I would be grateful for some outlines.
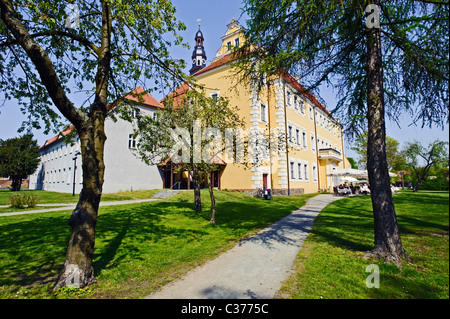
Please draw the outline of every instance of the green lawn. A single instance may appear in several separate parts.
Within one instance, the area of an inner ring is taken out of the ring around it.
[[[13,194],[20,194],[18,195],[31,194],[36,195],[39,199],[38,204],[42,204],[69,203],[77,203],[79,195],[77,194],[74,196],[68,193],[61,193],[48,191],[38,190],[30,190],[24,189],[19,192],[12,192],[8,190],[0,190],[0,205],[9,205],[9,197]],[[144,190],[142,191],[127,191],[115,193],[107,193],[102,195],[102,201],[127,200],[140,199],[144,199],[149,198],[159,190]],[[39,207],[35,208],[39,210]]]
[[[230,248],[238,240],[253,233],[283,217],[304,204],[307,199],[314,195],[299,195],[288,197],[276,197],[271,201],[266,201],[235,192],[216,191],[217,212],[215,225],[209,224],[209,194],[202,191],[204,213],[198,214],[193,211],[193,191],[180,193],[166,201],[157,201],[149,203],[106,207],[100,208],[96,234],[96,247],[93,259],[97,283],[82,291],[62,290],[55,295],[52,291],[52,286],[64,261],[70,227],[66,224],[71,211],[0,217],[0,298],[140,298],[145,296],[194,267]]]
[[[403,192],[394,195],[397,217],[403,245],[412,259],[412,264],[405,264],[402,269],[376,260],[366,260],[362,258],[364,252],[373,248],[373,217],[370,197],[355,197],[342,199],[327,206],[316,219],[313,229],[298,255],[295,263],[296,271],[279,292],[279,298],[307,298],[311,299],[334,298],[449,298],[449,192]],[[366,278],[372,273],[366,273],[366,267],[370,264],[378,265],[380,272],[380,288],[366,288]]]

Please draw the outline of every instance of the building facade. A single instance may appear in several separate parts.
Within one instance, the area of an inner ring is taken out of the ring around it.
[[[163,188],[161,172],[156,165],[149,166],[135,155],[136,141],[133,137],[133,124],[120,118],[115,121],[108,117],[105,122],[105,131],[107,138],[104,151],[105,171],[103,192],[108,193],[131,190],[159,189]],[[38,169],[30,178],[30,189],[40,189],[68,193],[80,193],[82,186],[82,171],[81,166],[80,143],[76,135],[72,140],[72,144],[65,141],[64,137],[72,131],[71,127],[51,139],[47,140],[40,150],[41,162]],[[138,113],[155,116],[157,110],[163,106],[146,92],[141,102],[131,95],[127,97],[127,104],[133,108],[133,115]],[[144,93],[143,87],[138,87],[132,92],[138,94]]]
[[[335,170],[351,167],[344,154],[343,129],[339,121],[333,118],[322,104],[293,77],[287,73],[281,76],[267,80],[266,88],[259,91],[249,83],[238,82],[231,65],[233,48],[241,45],[245,39],[239,22],[233,19],[222,39],[222,44],[211,64],[206,66],[206,56],[204,48],[204,36],[200,29],[195,34],[195,46],[191,57],[192,65],[190,72],[200,84],[205,86],[207,94],[211,97],[227,97],[230,106],[238,106],[238,116],[245,121],[246,132],[255,131],[261,132],[270,142],[272,133],[285,136],[284,141],[273,147],[269,145],[265,154],[257,163],[251,164],[221,161],[220,169],[212,174],[213,185],[220,189],[250,191],[269,188],[276,194],[288,194],[309,193],[326,190],[330,191],[340,182],[329,175]],[[105,176],[103,190],[106,193],[130,190],[172,188],[192,188],[192,174],[174,170],[174,165],[169,161],[153,166],[147,165],[132,152],[137,146],[132,134],[133,128],[132,123],[119,119],[115,122],[108,118],[105,123],[105,132],[108,137],[105,146]],[[74,139],[73,145],[66,143],[63,137],[69,133],[70,129],[45,142],[41,149],[41,164],[37,172],[30,177],[30,188],[64,192],[80,192],[82,184],[81,156],[75,156],[80,149],[78,139]],[[152,116],[163,106],[138,86],[135,93],[144,93],[144,101],[139,101],[131,95],[127,97],[130,105],[138,112]],[[183,84],[178,93],[188,87]]]
[[[266,88],[259,91],[249,83],[238,82],[231,66],[233,47],[239,46],[245,41],[240,23],[234,20],[227,25],[228,29],[222,39],[222,44],[211,64],[196,70],[193,74],[200,84],[205,86],[207,94],[215,97],[222,96],[228,98],[230,105],[239,107],[239,116],[245,120],[247,129],[263,131],[270,140],[270,132],[286,136],[285,145],[278,145],[276,150],[269,148],[265,160],[251,167],[237,163],[227,163],[220,172],[219,183],[221,189],[255,190],[261,188],[271,188],[276,193],[290,194],[314,192],[333,189],[339,182],[328,175],[338,169],[351,167],[344,154],[343,128],[339,121],[333,118],[322,104],[293,77],[287,74],[268,80]]]

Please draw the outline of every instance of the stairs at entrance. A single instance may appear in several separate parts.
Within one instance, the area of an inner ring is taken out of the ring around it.
[[[150,198],[155,199],[165,199],[170,197],[180,192],[180,190],[162,190],[157,192]]]

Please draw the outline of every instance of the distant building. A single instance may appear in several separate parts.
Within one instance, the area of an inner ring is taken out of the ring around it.
[[[133,128],[130,122],[118,118],[116,122],[109,118],[105,122],[105,132],[107,136],[104,155],[105,169],[103,192],[107,193],[131,190],[158,189],[163,188],[161,175],[157,166],[149,166],[132,153],[136,146],[136,142],[132,136]],[[30,189],[40,189],[59,192],[71,193],[75,184],[75,192],[80,193],[82,185],[81,155],[75,156],[80,150],[80,140],[75,136],[72,146],[62,138],[70,133],[73,128],[69,128],[51,139],[47,140],[44,145],[40,148],[41,162],[38,169],[30,178]],[[150,115],[155,114],[158,109],[162,108],[161,104],[146,92],[142,102],[138,102],[136,97],[130,95],[126,98],[135,111]],[[145,92],[140,86],[132,92],[137,94]]]

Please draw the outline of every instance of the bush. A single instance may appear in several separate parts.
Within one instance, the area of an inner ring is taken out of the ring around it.
[[[19,194],[14,194],[9,197],[9,204],[11,208],[24,208],[24,198]]]
[[[28,195],[24,195],[24,203],[30,208],[35,207],[37,204],[39,200],[38,196],[30,194]]]
[[[26,194],[22,196],[19,194],[14,194],[9,197],[9,203],[11,208],[19,208],[21,209],[25,207],[25,205],[30,208],[35,207],[37,204],[39,199],[38,196],[30,194]]]
[[[429,178],[425,181],[423,183],[420,188],[422,190],[429,190],[444,191],[448,191],[449,189],[449,180],[443,176],[438,176],[435,178]]]

